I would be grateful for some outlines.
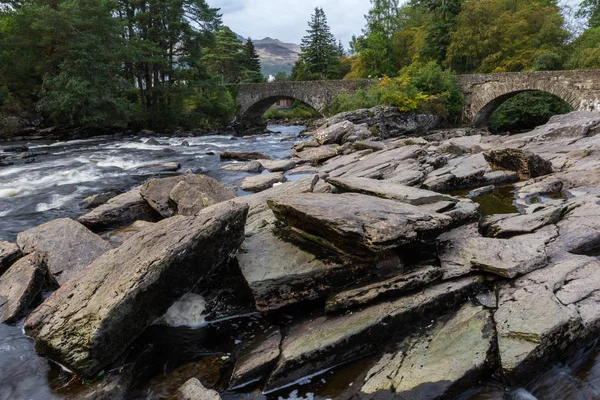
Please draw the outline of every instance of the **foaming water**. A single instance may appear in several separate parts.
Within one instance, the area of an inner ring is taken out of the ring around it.
[[[124,137],[116,139],[112,137],[56,142],[26,142],[12,143],[0,146],[0,153],[5,146],[26,145],[32,152],[47,153],[35,157],[35,162],[30,164],[19,164],[0,168],[0,216],[2,220],[0,227],[0,240],[14,240],[19,232],[52,219],[64,217],[76,218],[85,211],[78,205],[85,197],[108,191],[126,191],[153,178],[167,176],[173,172],[157,172],[148,166],[175,161],[181,165],[180,172],[188,168],[197,173],[204,173],[219,180],[227,186],[237,186],[246,175],[238,172],[220,170],[219,152],[227,150],[236,151],[260,151],[276,159],[290,157],[291,142],[281,141],[284,136],[298,135],[304,127],[270,126],[271,130],[278,133],[245,139],[224,135],[210,135],[198,137],[155,137],[159,145],[146,144],[148,137]],[[182,146],[182,141],[187,141],[190,146]]]

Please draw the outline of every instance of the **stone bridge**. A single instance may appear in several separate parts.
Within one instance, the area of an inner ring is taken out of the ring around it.
[[[478,126],[485,125],[489,117],[503,102],[520,93],[528,91],[543,91],[555,95],[571,105],[574,110],[600,111],[600,70],[575,70],[573,71],[554,71],[459,75],[458,79],[463,89],[464,99],[462,123],[467,125],[471,124]],[[258,84],[240,85],[237,100],[239,110],[238,115],[245,125],[260,124],[263,113],[279,99],[288,98],[299,100],[322,112],[327,104],[338,94],[346,92],[351,93],[361,88],[365,89],[374,84],[375,80],[340,80],[334,81],[280,82]]]

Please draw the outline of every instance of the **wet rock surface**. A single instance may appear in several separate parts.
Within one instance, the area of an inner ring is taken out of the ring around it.
[[[271,188],[274,184],[286,182],[286,178],[283,173],[269,173],[246,178],[242,181],[240,189],[253,192],[259,192]]]
[[[217,391],[206,389],[198,379],[193,378],[188,380],[185,384],[178,389],[174,396],[171,397],[172,400],[220,400],[221,398]]]
[[[21,255],[21,250],[16,244],[4,241],[0,241],[0,277]]]
[[[254,160],[267,160],[271,158],[267,155],[259,152],[243,152],[225,151],[220,153],[221,160],[249,161]]]
[[[112,249],[111,245],[78,222],[66,218],[52,221],[18,234],[17,243],[24,253],[41,252],[46,254],[48,268],[61,285],[65,283],[103,254]]]
[[[112,361],[152,322],[164,313],[174,300],[190,289],[198,280],[224,261],[237,250],[242,241],[247,206],[225,204],[214,206],[195,217],[178,216],[158,223],[155,229],[135,235],[118,248],[99,258],[75,278],[63,285],[28,318],[25,329],[36,341],[36,350],[85,376],[92,376]],[[187,276],[185,280],[171,278],[181,274]]]

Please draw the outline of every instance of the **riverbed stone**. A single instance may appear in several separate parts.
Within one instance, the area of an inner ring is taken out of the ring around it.
[[[117,228],[127,226],[139,220],[155,222],[162,218],[141,196],[138,187],[130,191],[112,198],[106,203],[79,217],[77,221],[96,232],[110,228]]]
[[[298,162],[305,162],[310,163],[317,164],[334,157],[338,155],[338,145],[325,145],[317,147],[309,147],[305,148],[301,151],[295,151],[292,155],[300,161]]]
[[[221,170],[232,171],[242,172],[255,173],[260,173],[265,169],[260,161],[250,161],[245,163],[235,163],[226,165],[221,167]]]
[[[405,203],[418,206],[436,203],[444,201],[453,203],[457,203],[459,199],[451,196],[399,184],[393,182],[376,180],[365,178],[330,178],[326,181],[342,190],[369,195],[386,199],[395,200]]]
[[[204,387],[200,381],[196,378],[190,378],[184,385],[183,384],[169,400],[221,400],[219,393],[213,390],[210,390]]]
[[[97,207],[106,203],[111,199],[117,196],[119,194],[110,190],[109,192],[106,192],[86,197],[80,204],[84,208],[88,209],[92,209]]]
[[[487,216],[482,219],[479,224],[479,230],[483,235],[488,237],[507,238],[523,234],[532,233],[545,226],[552,224],[558,224],[567,208],[566,206],[547,206],[531,214],[504,214]]]
[[[327,301],[325,310],[329,313],[342,309],[346,309],[365,305],[385,298],[396,297],[436,281],[442,277],[442,271],[439,267],[427,266],[425,267],[384,280],[356,288],[343,291],[332,296]]]
[[[282,337],[279,327],[275,327],[256,338],[243,352],[237,359],[233,373],[229,385],[233,388],[246,385],[263,379],[277,360],[280,354],[280,348]]]
[[[387,147],[384,142],[378,141],[367,140],[363,140],[361,141],[357,141],[352,144],[352,147],[356,150],[366,150],[381,151],[386,149]]]
[[[59,286],[50,274],[47,267],[45,255],[43,253],[35,252],[24,257],[11,266],[5,274],[0,277],[0,323],[12,323],[25,316],[27,311],[33,304],[34,300],[39,297],[44,287],[55,288]]]
[[[484,378],[495,368],[495,342],[496,338],[491,312],[482,307],[466,304],[454,314],[437,321],[434,326],[418,336],[407,339],[400,347],[399,352],[385,354],[368,372],[358,398],[397,399],[411,399],[428,400],[451,398],[479,383],[480,379]]]
[[[278,183],[282,183],[287,180],[285,176],[281,171],[277,173],[273,173],[263,174],[246,178],[242,182],[240,186],[242,190],[254,192],[259,192],[271,188],[274,184]]]
[[[220,153],[220,159],[223,160],[247,161],[266,159],[270,159],[270,157],[263,153],[252,151],[245,151],[240,152],[234,151],[225,151]]]
[[[442,234],[436,239],[438,249],[437,253],[439,258],[444,280],[455,278],[471,273],[471,264],[464,260],[461,250],[464,246],[465,241],[470,238],[481,237],[478,228],[477,223],[471,223],[453,229]]]
[[[399,329],[408,327],[423,316],[433,312],[439,312],[450,308],[457,304],[462,304],[467,297],[477,294],[482,289],[483,281],[481,277],[473,276],[433,286],[414,294],[389,302],[382,303],[345,315],[320,317],[293,325],[284,339],[281,348],[282,353],[275,369],[266,384],[266,391],[280,387],[317,372],[361,357],[379,349],[383,343],[393,341],[395,336],[399,341],[401,335],[391,335]]]
[[[66,218],[61,218],[38,226],[18,234],[17,243],[23,252],[27,254],[38,251],[46,254],[48,268],[61,286],[103,254],[112,249],[110,244],[76,221]]]
[[[35,341],[36,351],[66,366],[81,376],[93,376],[117,358],[144,329],[165,313],[174,301],[193,288],[200,278],[204,277],[235,253],[244,240],[244,226],[249,206],[227,202],[204,209],[195,217],[176,216],[157,223],[154,229],[138,233],[118,248],[106,253],[51,295],[26,321],[25,330]]]
[[[262,166],[270,172],[283,172],[294,169],[296,166],[296,162],[293,160],[259,160]]]
[[[17,244],[5,241],[0,241],[0,276],[22,255],[21,251]]]
[[[156,173],[161,172],[175,172],[181,168],[181,164],[177,162],[165,162],[161,163],[156,163],[143,165],[135,169],[143,171]]]
[[[176,215],[179,209],[187,210],[186,214],[190,215],[194,210],[198,211],[204,207],[231,199],[235,197],[233,193],[216,180],[207,176],[198,174],[188,174],[184,175],[152,180],[140,187],[140,195],[147,201],[150,206],[164,218],[168,218]],[[177,186],[183,182],[185,186]],[[189,196],[184,192],[190,191]],[[202,200],[194,201],[199,198]]]
[[[302,194],[294,196],[273,198],[268,201],[268,205],[274,212],[278,219],[307,234],[318,242],[328,242],[340,249],[345,250],[348,254],[365,255],[382,252],[411,243],[419,242],[434,237],[453,222],[451,217],[427,211],[415,206],[385,199],[353,193],[337,194]]]
[[[343,137],[354,130],[355,126],[352,122],[346,121],[341,121],[341,122],[325,127],[319,129],[313,133],[313,139],[321,145],[336,144],[340,144]]]
[[[506,170],[518,172],[522,179],[535,178],[553,173],[552,163],[544,159],[536,154],[526,150],[511,148],[506,148],[502,149],[495,149],[483,154],[487,162],[496,170]]]

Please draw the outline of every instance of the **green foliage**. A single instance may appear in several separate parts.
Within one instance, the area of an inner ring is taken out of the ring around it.
[[[228,87],[207,82],[206,84],[195,87],[192,94],[185,99],[186,115],[185,120],[181,121],[181,126],[187,129],[198,127],[211,128],[228,124],[234,118],[236,107],[235,99]]]
[[[241,41],[237,38],[236,34],[227,27],[223,26],[218,28],[215,34],[215,44],[207,50],[202,58],[202,62],[206,65],[208,72],[215,76],[220,76],[222,84],[237,83],[241,82],[242,72],[242,60],[248,63],[251,61],[243,57],[247,55],[242,52],[244,47]]]
[[[568,63],[568,67],[572,69],[597,69],[600,65],[600,27],[592,28],[587,30],[575,41],[573,53]]]
[[[576,14],[577,17],[586,19],[590,28],[596,28],[600,27],[600,0],[582,0]]]
[[[554,115],[567,113],[572,111],[572,107],[564,101],[554,95],[544,92],[533,91],[519,94],[504,102],[492,115],[489,121],[489,129],[494,133],[531,129],[544,124]]]
[[[320,117],[319,113],[309,106],[301,102],[295,101],[291,109],[278,109],[275,107],[270,108],[263,116],[266,120],[308,120]]]
[[[281,71],[274,76],[276,82],[284,82],[288,80],[289,78],[287,74],[285,72]]]
[[[260,58],[257,53],[254,45],[253,41],[249,38],[246,42],[243,47],[241,59],[242,76],[242,83],[257,83],[264,82],[264,78],[261,71],[261,63]]]
[[[328,26],[326,16],[322,8],[317,7],[308,23],[309,27],[307,31],[307,35],[302,38],[300,58],[293,68],[291,75],[291,79],[297,81],[310,80],[333,79],[340,78],[340,65],[339,56],[340,50],[337,43]]]
[[[327,115],[334,115],[343,112],[353,111],[358,109],[371,108],[380,104],[380,94],[377,88],[371,88],[368,90],[360,89],[353,93],[342,93],[334,97],[334,98],[327,106],[324,112]]]
[[[563,69],[564,62],[562,56],[554,52],[550,51],[542,51],[537,53],[536,53],[534,57],[532,69],[536,71],[546,71],[559,70]]]

